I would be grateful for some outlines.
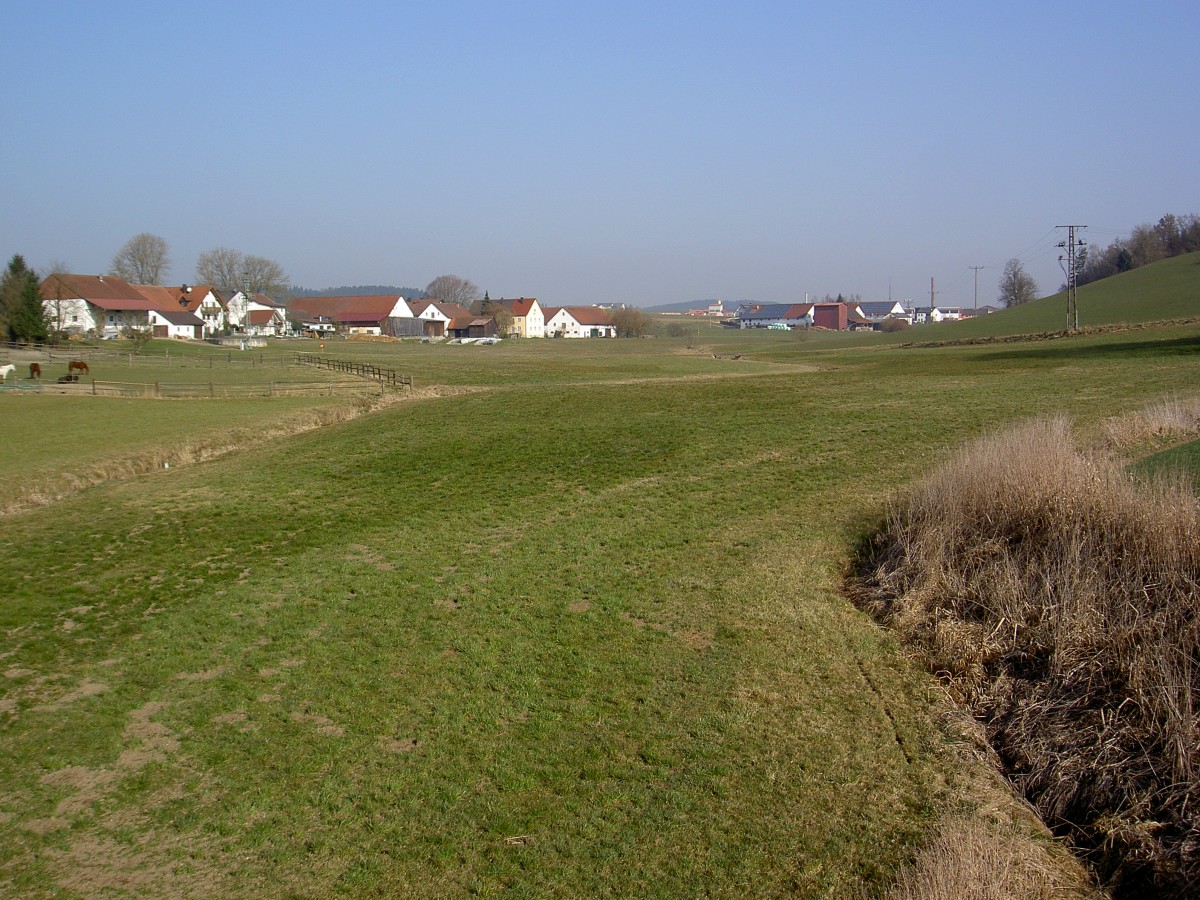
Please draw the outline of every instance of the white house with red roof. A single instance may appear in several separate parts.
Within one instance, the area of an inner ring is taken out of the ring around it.
[[[336,296],[293,298],[288,304],[293,316],[302,319],[304,330],[316,333],[327,333],[338,330],[348,334],[392,334],[393,330],[389,325],[389,319],[413,319],[413,311],[403,296],[391,295],[365,295],[361,296]]]
[[[573,306],[545,310],[545,337],[583,338],[596,337],[616,337],[616,329],[608,312],[602,308]]]
[[[53,274],[41,282],[43,306],[52,328],[69,334],[92,335],[101,338],[114,338],[127,328],[147,328],[151,327],[150,312],[158,308],[156,302],[148,299],[127,282],[115,276]]]
[[[169,309],[153,309],[149,313],[149,324],[155,337],[195,340],[203,340],[205,331],[205,322],[193,313],[181,308]]]
[[[135,289],[162,310],[180,310],[185,311],[199,318],[202,324],[202,334],[196,337],[210,336],[220,333],[226,325],[227,319],[225,303],[211,285],[192,285],[184,284],[180,286],[134,285]]]

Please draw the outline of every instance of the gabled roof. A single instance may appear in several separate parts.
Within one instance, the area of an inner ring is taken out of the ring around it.
[[[82,299],[99,308],[107,310],[145,310],[157,309],[156,305],[141,294],[129,283],[115,276],[105,276],[58,274],[47,277],[41,284],[42,294],[45,300],[70,299]]]
[[[430,307],[434,307],[445,319],[451,321],[457,318],[471,316],[471,312],[458,304],[432,300],[413,301],[410,307],[415,317],[421,317]]]
[[[903,308],[899,301],[872,301],[868,302],[860,302],[856,305],[862,313],[867,316],[883,317],[892,314],[898,305]]]
[[[784,320],[793,319],[797,320],[805,318],[811,311],[815,304],[756,304],[749,307],[740,307],[737,312],[738,317],[744,319],[773,319]]]
[[[174,287],[150,285],[132,285],[134,289],[147,299],[156,304],[157,309],[184,309],[195,312],[212,290],[208,285]],[[180,300],[187,301],[181,305]]]
[[[320,317],[326,317],[333,321],[349,324],[367,323],[377,325],[390,316],[398,301],[404,299],[397,295],[369,295],[367,296],[346,296],[295,298],[289,304],[290,309],[310,321],[314,321]]]
[[[598,307],[582,306],[569,306],[555,309],[552,314],[547,314],[547,320],[552,318],[560,312],[564,311],[581,325],[601,325],[612,326],[612,321],[608,311]]]
[[[267,325],[271,324],[273,320],[282,315],[282,311],[277,309],[267,309],[263,310],[255,309],[249,310],[249,320],[251,325]]]
[[[524,317],[528,316],[534,305],[539,302],[534,298],[526,298],[525,297],[512,299],[496,299],[491,301],[500,305],[509,311],[515,317]]]
[[[175,309],[165,308],[161,308],[153,310],[156,315],[167,320],[170,324],[180,326],[203,326],[204,322],[192,312],[176,307]]]

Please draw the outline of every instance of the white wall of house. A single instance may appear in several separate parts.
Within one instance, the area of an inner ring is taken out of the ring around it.
[[[546,325],[543,311],[535,300],[528,313],[523,319],[522,336],[530,338],[540,338],[545,337],[546,331]]]
[[[567,308],[561,308],[545,326],[545,336],[556,336],[560,334],[565,338],[615,337],[615,325],[588,325],[579,323]]]
[[[52,327],[59,328],[70,334],[86,335],[87,333],[98,329],[103,311],[91,306],[86,300],[79,298],[57,300],[43,300],[43,307]]]
[[[195,325],[182,325],[174,324],[170,322],[155,311],[149,311],[149,324],[152,328],[165,326],[167,330],[165,335],[170,338],[192,339],[196,338]]]

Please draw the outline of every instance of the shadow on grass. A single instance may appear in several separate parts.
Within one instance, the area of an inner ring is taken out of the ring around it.
[[[1186,356],[1200,353],[1200,334],[1186,337],[1154,340],[1134,340],[1110,343],[1097,343],[1081,346],[1067,339],[1059,342],[1045,342],[982,353],[976,358],[988,361],[1034,360],[1053,361],[1067,361],[1125,356],[1148,357]]]

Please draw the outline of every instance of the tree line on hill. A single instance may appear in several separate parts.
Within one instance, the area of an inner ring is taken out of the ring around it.
[[[1096,281],[1164,259],[1200,250],[1200,216],[1193,214],[1179,216],[1168,214],[1160,218],[1157,223],[1138,225],[1127,238],[1118,238],[1104,248],[1084,246],[1076,258],[1076,284],[1081,285]],[[1060,290],[1067,289],[1065,283]]]

